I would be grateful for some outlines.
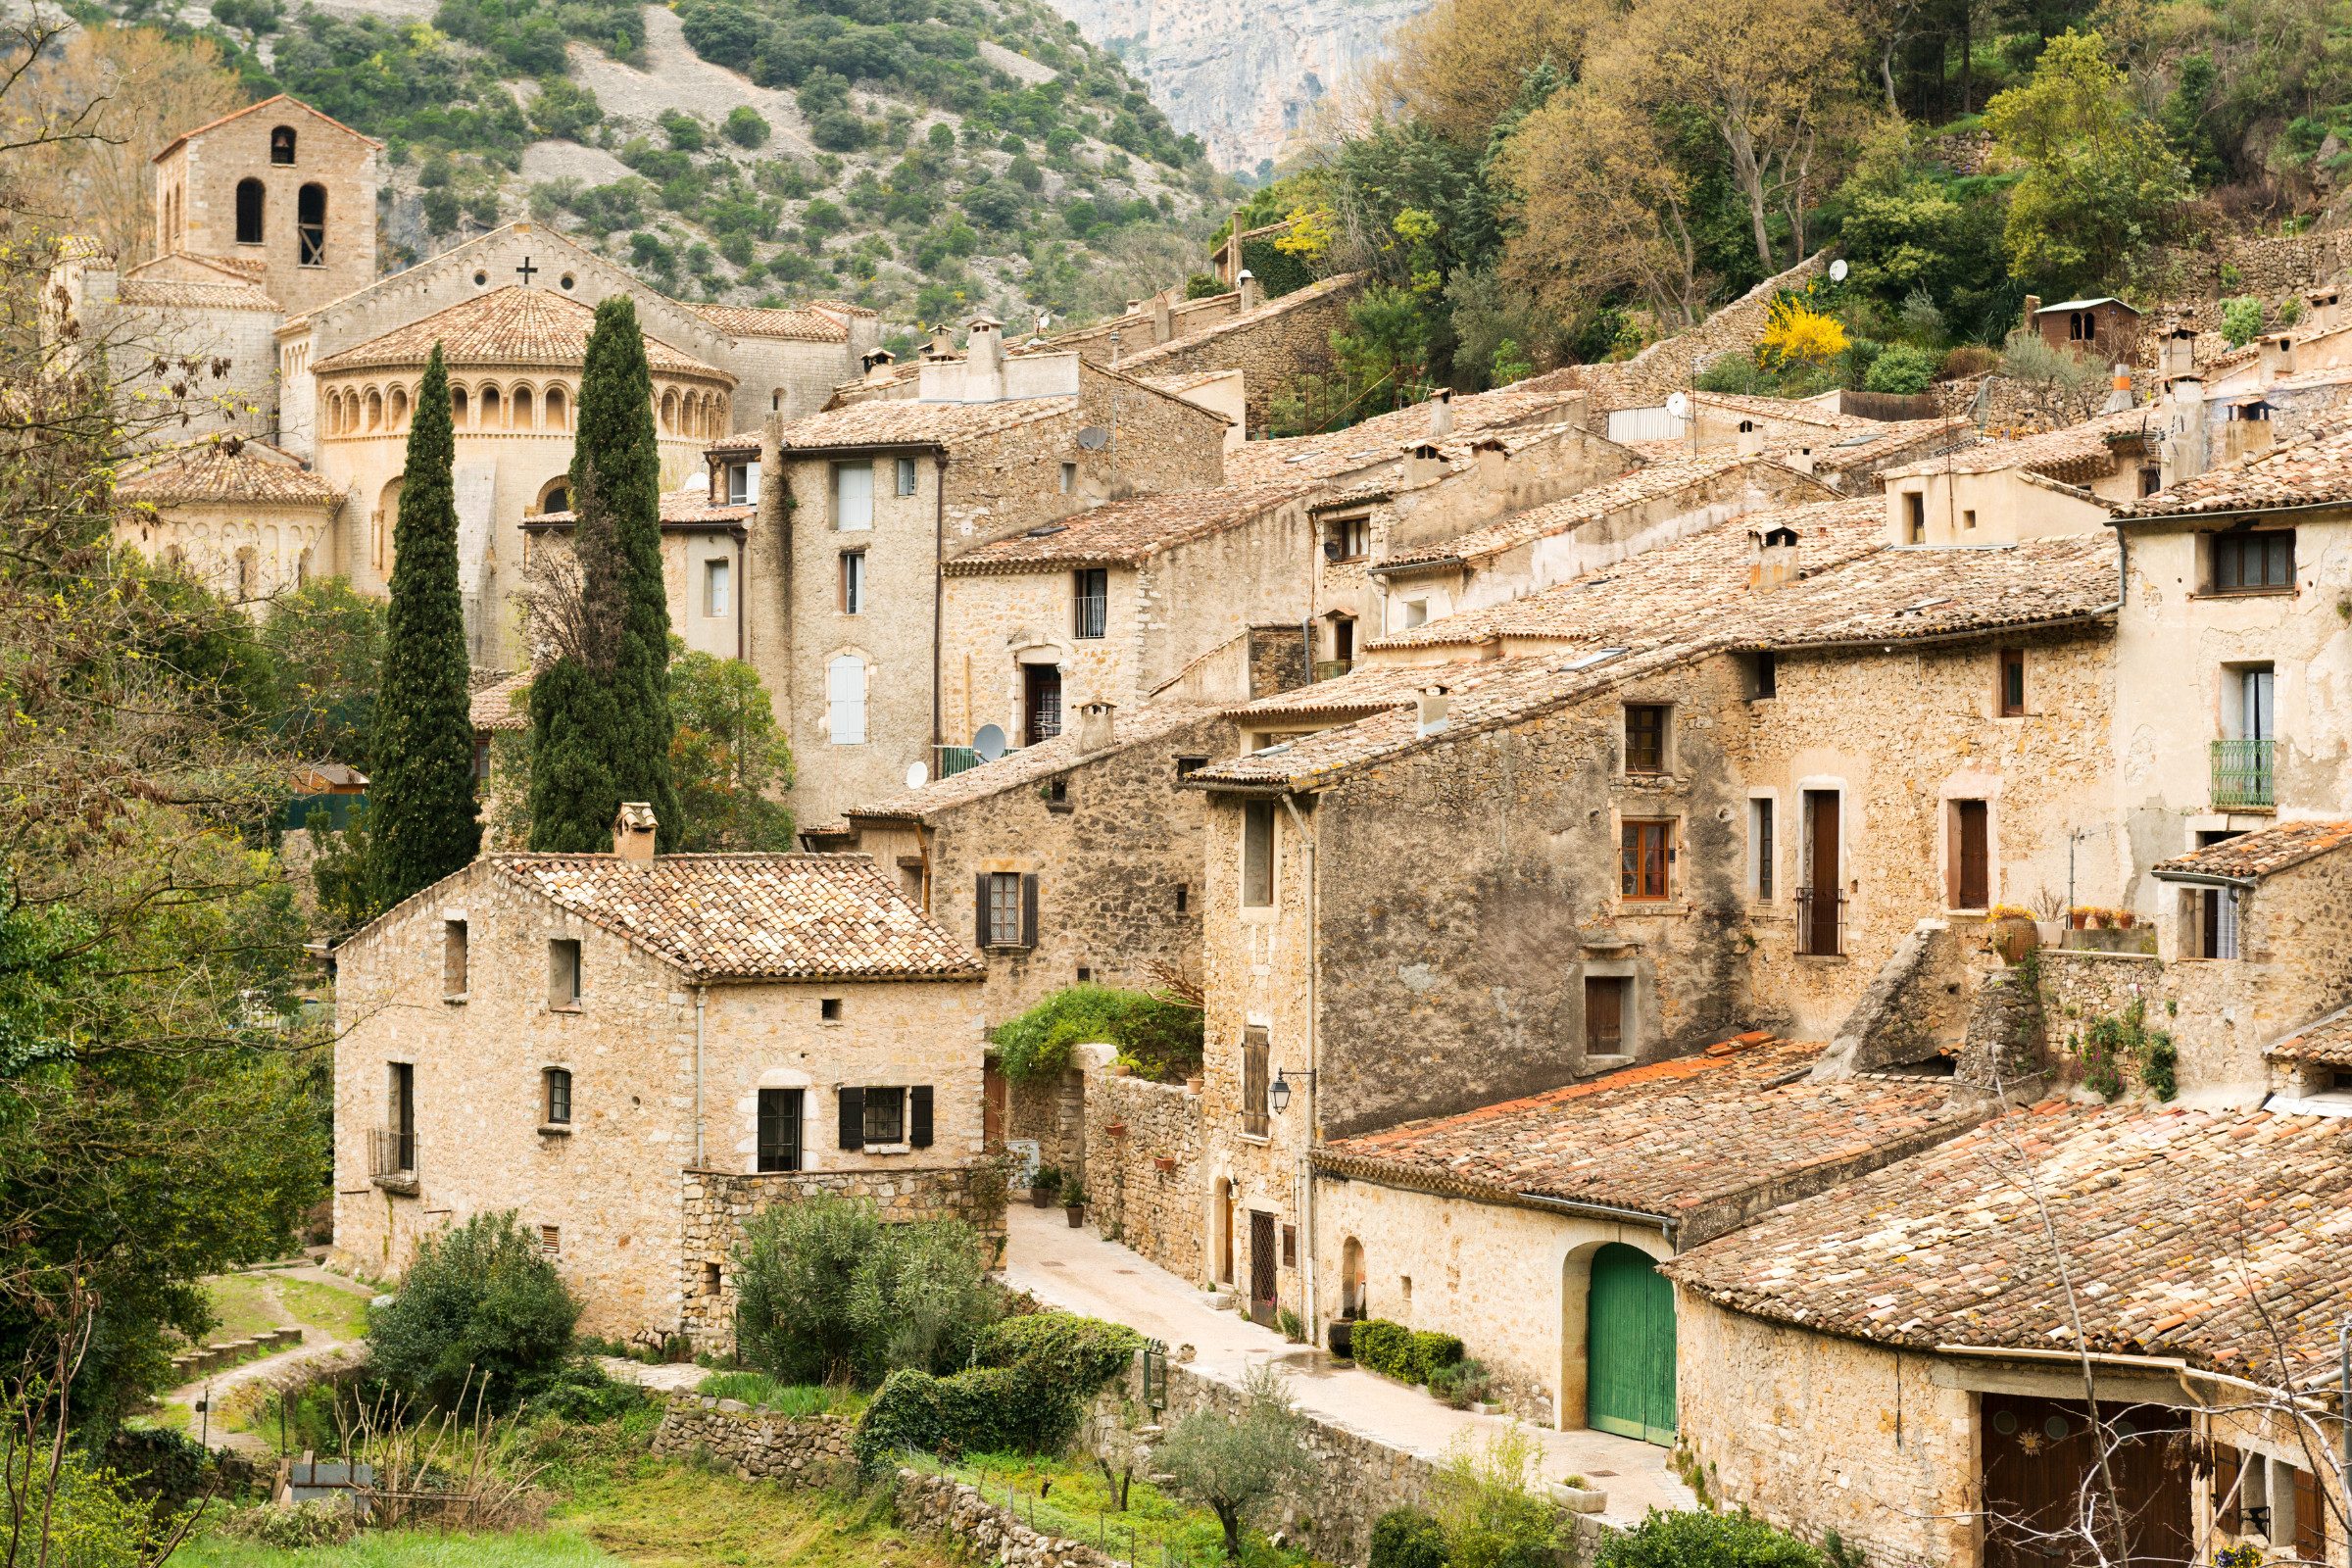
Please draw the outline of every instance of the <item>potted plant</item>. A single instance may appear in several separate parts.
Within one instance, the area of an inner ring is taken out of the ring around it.
[[[2039,945],[2048,948],[2057,948],[2063,945],[2065,931],[2068,925],[2066,904],[2061,896],[2045,888],[2037,893],[2033,903]]]
[[[1072,1178],[1062,1190],[1062,1203],[1070,1228],[1080,1228],[1083,1223],[1088,1195],[1082,1179]]]
[[[2070,923],[2073,929],[2079,930],[2086,929],[2093,911],[2089,906],[2075,906],[2070,908],[2069,913]]]
[[[1041,1165],[1031,1179],[1030,1194],[1033,1206],[1040,1209],[1048,1208],[1063,1185],[1063,1175],[1056,1165]]]
[[[1992,906],[1988,912],[1987,921],[1990,944],[2007,964],[2016,964],[2030,952],[2039,946],[2040,940],[2033,910],[2014,905],[2000,904]]]
[[[1330,1351],[1334,1356],[1346,1359],[1352,1359],[1352,1333],[1355,1322],[1352,1318],[1343,1316],[1330,1322],[1327,1326],[1327,1336]]]

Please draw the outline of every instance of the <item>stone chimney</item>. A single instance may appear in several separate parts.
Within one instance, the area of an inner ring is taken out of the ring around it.
[[[1107,749],[1113,744],[1115,705],[1105,702],[1089,702],[1078,707],[1075,733],[1080,755],[1091,755]]]
[[[1454,418],[1450,405],[1452,396],[1451,388],[1441,388],[1429,399],[1430,415],[1429,435],[1432,441],[1444,441],[1454,432]]]
[[[1816,461],[1813,449],[1808,446],[1798,448],[1788,454],[1783,461],[1787,466],[1799,473],[1807,475],[1815,474]]]
[[[1172,310],[1167,292],[1163,291],[1153,297],[1152,304],[1152,327],[1154,343],[1165,343],[1173,337]]]
[[[2261,365],[2265,381],[2272,381],[2294,373],[2293,335],[2285,332],[2265,334],[2261,341]]]
[[[2339,290],[2331,286],[2312,289],[2306,293],[2304,324],[2308,335],[2332,331],[2339,325]]]
[[[1428,736],[1446,729],[1449,721],[1449,699],[1446,687],[1440,685],[1434,685],[1419,692],[1416,699],[1418,734]]]
[[[1799,536],[1793,528],[1783,526],[1751,534],[1751,558],[1748,579],[1750,588],[1759,591],[1769,591],[1797,580],[1800,548]]]
[[[932,328],[922,352],[924,360],[936,362],[956,359],[952,331],[944,322]]]
[[[2201,475],[2209,466],[2209,430],[2202,375],[2191,373],[2176,377],[2172,387],[2167,432],[2162,449],[2162,482],[2165,487]]]
[[[965,351],[967,368],[964,400],[972,402],[994,402],[1004,398],[1004,348],[1002,321],[983,313],[968,321]]]
[[[1236,281],[1236,287],[1239,295],[1237,312],[1247,312],[1252,310],[1263,303],[1262,289],[1254,275],[1249,269],[1245,268],[1239,271]]]
[[[1738,430],[1738,452],[1742,457],[1760,456],[1764,450],[1765,432],[1752,420],[1742,419]]]
[[[2038,330],[2038,324],[2035,318],[2042,305],[2042,300],[2038,295],[2029,294],[2024,299],[2021,312],[2021,325],[2028,330]]]
[[[1498,498],[1506,494],[1509,483],[1509,456],[1503,441],[1489,436],[1474,444],[1476,469],[1482,486]]]
[[[2160,372],[2167,382],[2194,374],[2194,346],[2197,334],[2194,328],[2182,322],[2176,321],[2165,331],[2160,348]]]
[[[2132,373],[2129,365],[2119,362],[2112,367],[2111,391],[2100,412],[2106,414],[2125,412],[2136,406],[2132,383]]]
[[[865,379],[870,382],[879,383],[889,381],[895,372],[895,355],[886,349],[876,348],[863,356],[865,364]]]
[[[2250,409],[2239,411],[2225,425],[2225,463],[2234,465],[2270,449],[2274,443],[2275,427],[2268,416],[2251,416],[2256,411]]]
[[[648,802],[622,803],[612,823],[613,855],[621,860],[649,864],[656,857],[657,821],[653,808]]]

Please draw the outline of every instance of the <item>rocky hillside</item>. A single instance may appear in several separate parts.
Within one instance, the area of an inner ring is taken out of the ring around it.
[[[1296,148],[1312,127],[1315,105],[1380,58],[1390,29],[1428,8],[1430,0],[1051,0],[1055,10],[1075,24],[1087,39],[1117,54],[1144,82],[1177,130],[1199,137],[1219,169],[1250,174]]]
[[[384,221],[391,263],[420,258],[526,213],[626,263],[660,288],[685,297],[746,303],[833,294],[870,304],[905,330],[987,307],[1010,321],[1097,316],[1199,267],[1202,240],[1227,197],[1199,141],[1175,130],[1124,66],[1036,0],[680,0],[675,9],[621,0],[332,0],[288,14],[276,0],[217,0],[178,19],[230,50],[254,93],[287,90],[387,142]],[[120,12],[154,18],[142,0],[113,0]]]

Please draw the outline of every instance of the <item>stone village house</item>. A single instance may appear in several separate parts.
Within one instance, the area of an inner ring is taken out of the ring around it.
[[[956,1212],[987,1230],[1001,1227],[1002,1186],[983,1157],[979,963],[863,856],[654,855],[651,811],[627,806],[616,823],[613,856],[491,855],[401,903],[337,949],[335,1250],[368,1275],[399,1274],[424,1237],[481,1212],[513,1209],[535,1231],[584,1303],[583,1331],[612,1336],[686,1332],[705,1343],[724,1339],[732,1316],[728,1259],[742,1220],[766,1202],[822,1190],[874,1198],[895,1218]]]

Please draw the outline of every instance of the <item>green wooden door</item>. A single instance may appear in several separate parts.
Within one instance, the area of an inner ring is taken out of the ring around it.
[[[1672,1445],[1675,1429],[1676,1329],[1672,1286],[1655,1269],[1649,1256],[1634,1248],[1611,1243],[1593,1255],[1590,1289],[1587,1379],[1590,1427],[1661,1445]]]

